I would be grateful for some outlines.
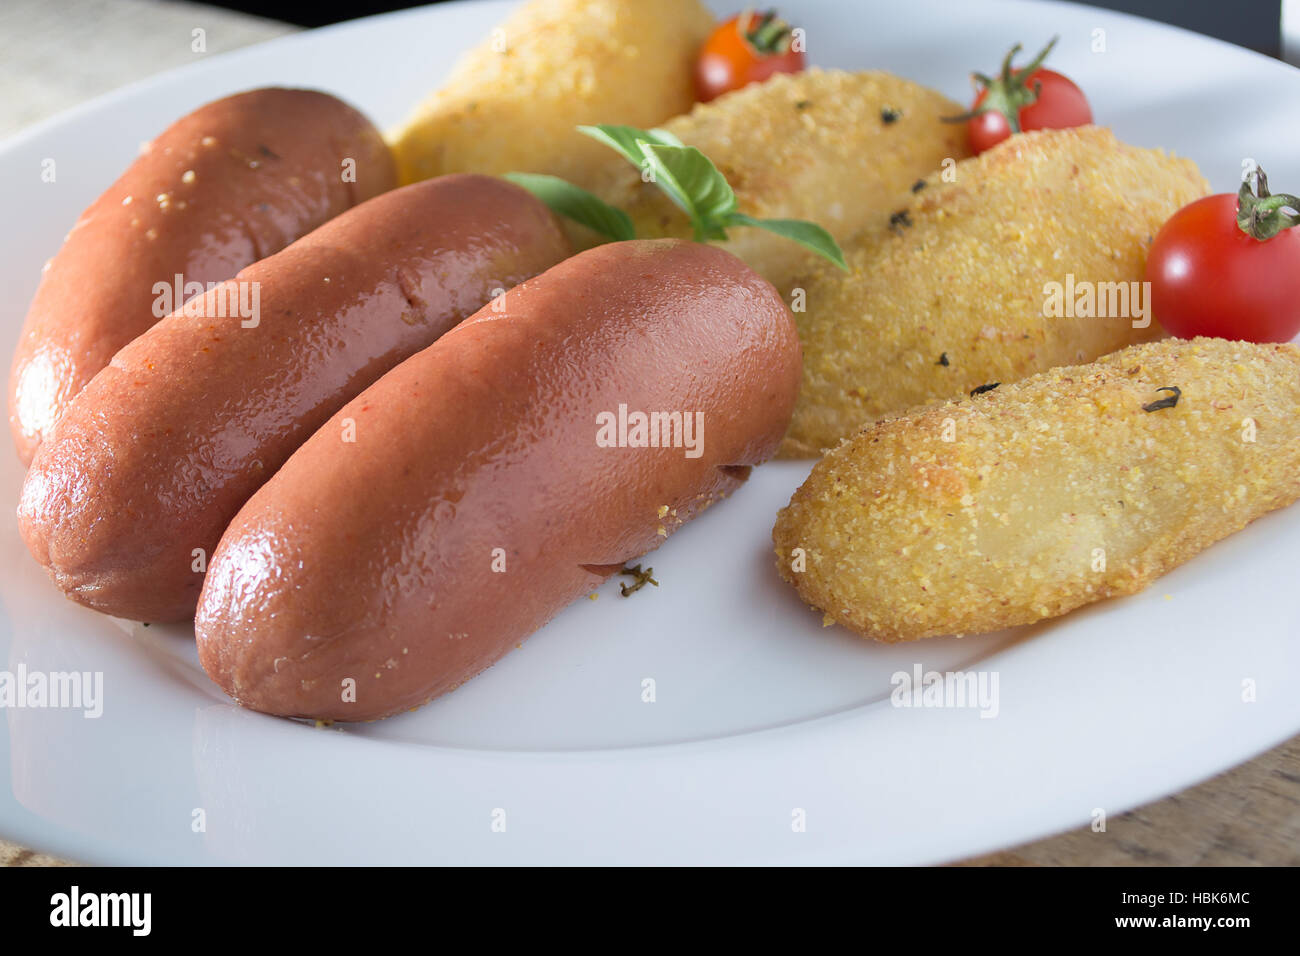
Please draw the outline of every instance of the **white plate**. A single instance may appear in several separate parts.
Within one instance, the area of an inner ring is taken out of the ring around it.
[[[781,463],[759,469],[743,491],[670,539],[650,560],[662,585],[623,601],[614,585],[573,607],[482,677],[416,713],[373,724],[326,730],[243,711],[227,702],[198,668],[188,628],[147,628],[103,618],[63,600],[24,551],[10,506],[0,519],[0,668],[104,672],[104,716],[86,720],[78,710],[9,709],[0,754],[0,834],[83,862],[430,863],[922,863],[956,859],[1116,814],[1236,764],[1300,731],[1300,603],[1294,594],[1300,508],[1268,516],[1137,595],[1013,633],[883,648],[827,628],[778,579],[769,558],[772,520],[808,467]],[[1055,3],[835,3],[789,1],[781,9],[807,29],[812,61],[824,66],[889,69],[965,100],[970,67],[992,68],[1012,40],[1033,46],[1061,34],[1052,64],[1081,82],[1098,116],[1128,142],[1170,148],[1196,159],[1218,190],[1235,188],[1243,157],[1259,159],[1278,188],[1300,189],[1300,72],[1232,46],[1114,13]],[[312,86],[340,93],[387,128],[439,81],[453,55],[486,35],[510,4],[455,4],[376,18],[269,42],[134,85],[34,128],[1,148],[0,328],[10,349],[43,263],[78,214],[134,157],[138,143],[206,100],[266,83]],[[975,667],[998,675],[999,716],[988,720],[972,709],[901,709],[890,706],[891,674],[918,664],[936,671]],[[0,500],[16,502],[22,472],[10,452],[0,453]],[[58,159],[58,185],[39,181],[44,157]],[[1105,30],[1106,53],[1089,52],[1096,29]],[[655,680],[656,702],[642,702],[643,679]],[[1256,682],[1257,700],[1242,702],[1245,680]]]

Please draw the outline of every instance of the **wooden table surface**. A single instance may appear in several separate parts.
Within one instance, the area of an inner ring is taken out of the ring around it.
[[[0,138],[54,113],[152,73],[295,31],[297,27],[175,0],[5,0],[0,9]],[[1198,786],[1108,821],[1106,832],[1098,834],[1087,827],[966,862],[962,865],[1300,865],[1300,736],[1265,754]],[[0,864],[8,866],[60,865],[61,861],[0,840]],[[206,32],[207,54],[191,51],[191,30],[202,27]]]

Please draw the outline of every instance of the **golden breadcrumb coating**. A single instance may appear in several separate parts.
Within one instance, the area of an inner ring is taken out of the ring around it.
[[[886,220],[898,196],[948,158],[957,160],[971,155],[964,124],[941,123],[940,118],[961,113],[962,107],[938,93],[886,72],[811,71],[783,74],[724,95],[662,125],[665,129],[710,157],[736,191],[739,212],[759,218],[792,218],[812,220],[825,228],[840,242],[883,213]],[[611,152],[609,162],[590,188],[603,200],[629,212],[639,236],[692,238],[690,220],[652,184],[643,183],[637,170]],[[810,269],[817,257],[791,241],[757,229],[737,227],[722,245],[765,277],[788,299],[793,277]],[[594,234],[576,229],[573,236],[579,244],[595,242]]]
[[[1011,382],[1058,365],[1081,362],[1162,334],[1154,320],[1147,328],[1134,328],[1132,289],[1100,284],[1141,282],[1149,243],[1164,221],[1181,206],[1208,193],[1208,185],[1191,161],[1119,143],[1107,128],[1085,127],[1019,134],[979,156],[957,164],[951,183],[936,172],[919,192],[899,202],[895,224],[876,222],[846,248],[851,274],[818,264],[806,280],[807,311],[795,314],[804,351],[804,375],[799,402],[782,453],[786,457],[814,457],[874,419],[930,400],[952,398],[989,381]],[[1108,317],[1046,316],[1048,283],[1058,283],[1064,291],[1069,276],[1104,293]],[[1130,297],[1126,309],[1117,297],[1121,291]]]
[[[1136,345],[1086,365],[1056,369],[973,397],[925,407],[869,426],[826,455],[780,513],[773,534],[780,572],[826,618],[876,640],[895,642],[946,634],[981,633],[1049,618],[1105,597],[1130,594],[1270,510],[1286,506],[1300,497],[1300,348],[1199,338]],[[1146,412],[1143,407],[1172,397],[1166,386],[1182,389],[1176,405]],[[803,549],[804,570],[796,571],[797,549]]]
[[[649,127],[688,110],[694,101],[692,70],[697,51],[713,27],[713,15],[695,0],[531,0],[503,22],[494,34],[460,60],[445,85],[420,106],[406,126],[390,136],[403,184],[452,172],[503,173],[513,171],[548,173],[582,184],[608,158],[609,149],[575,132],[578,124],[615,123]]]

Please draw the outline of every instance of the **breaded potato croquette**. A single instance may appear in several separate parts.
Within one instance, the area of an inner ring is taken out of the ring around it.
[[[1268,511],[1286,506],[1300,497],[1300,348],[1200,338],[1136,345],[1086,365],[1060,368],[968,398],[926,407],[871,425],[827,454],[779,514],[773,534],[780,572],[825,618],[878,641],[898,642],[946,634],[981,633],[1053,617],[1102,598],[1133,593]]]
[[[938,171],[885,222],[865,231],[844,249],[851,272],[816,265],[806,283],[806,312],[796,313],[805,360],[800,400],[782,452],[785,457],[813,457],[875,419],[925,402],[959,396],[984,383],[1014,381],[1055,366],[1079,363],[1163,334],[1149,312],[1141,284],[1148,246],[1164,221],[1180,207],[1208,192],[1208,184],[1191,161],[1119,143],[1107,128],[1081,127],[1020,134],[950,170],[948,183]]]
[[[695,99],[691,72],[697,52],[713,26],[713,16],[696,0],[532,0],[515,11],[492,35],[458,62],[447,82],[421,105],[405,126],[390,137],[403,184],[456,171],[495,174],[518,171],[552,174],[582,185],[607,161],[609,149],[575,131],[578,124],[615,123],[648,128],[690,109]]]
[[[839,241],[846,240],[872,219],[887,218],[898,196],[949,158],[956,160],[971,155],[964,124],[943,123],[940,117],[960,114],[962,107],[936,92],[889,73],[811,70],[796,74],[782,74],[722,96],[664,124],[663,128],[708,156],[734,187],[740,212],[754,217],[807,219],[820,225]],[[640,236],[691,238],[690,220],[654,184],[646,184],[626,161],[611,154],[607,169],[589,188],[608,203],[628,211]],[[811,269],[817,257],[791,241],[757,229],[737,227],[722,245],[771,282],[788,300],[794,276]],[[576,227],[572,238],[581,245],[596,241],[594,234]]]

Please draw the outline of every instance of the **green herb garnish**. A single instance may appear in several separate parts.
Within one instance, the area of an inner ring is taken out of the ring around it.
[[[630,567],[624,567],[617,573],[634,578],[634,583],[630,585],[620,583],[621,596],[627,597],[644,587],[647,582],[658,588],[659,584],[653,577],[653,567],[648,567],[643,571],[640,564]]]
[[[1145,412],[1152,412],[1163,409],[1176,407],[1182,391],[1176,386],[1168,386],[1156,388],[1156,392],[1168,392],[1172,393],[1169,397],[1163,398],[1141,406]]]
[[[561,178],[542,174],[520,173],[507,173],[504,178],[527,190],[540,199],[552,210],[616,241],[635,239],[635,228],[630,218],[623,210],[610,206],[591,193]]]
[[[849,271],[843,254],[833,237],[823,227],[808,221],[788,219],[758,219],[738,212],[736,195],[723,174],[698,148],[687,146],[666,130],[646,130],[620,125],[579,126],[577,130],[615,150],[636,167],[691,219],[694,240],[701,242],[727,240],[727,229],[735,227],[758,227],[795,242],[824,257],[844,271]],[[512,172],[505,177],[531,192],[556,212],[574,220],[615,241],[635,238],[634,226],[625,212],[609,205],[587,191],[554,177]]]
[[[659,145],[676,146],[684,145],[676,136],[665,130],[657,128],[646,130],[628,126],[603,124],[594,126],[582,125],[577,127],[578,131],[612,148],[631,163],[639,167],[643,164],[644,156],[640,143],[645,142]]]

